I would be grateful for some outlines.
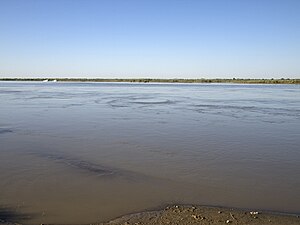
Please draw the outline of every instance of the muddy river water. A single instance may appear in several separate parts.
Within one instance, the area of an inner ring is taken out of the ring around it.
[[[40,223],[53,223],[78,224],[105,221],[129,213],[158,208],[175,203],[233,207],[266,210],[300,214],[300,85],[253,85],[231,84],[150,84],[116,83],[76,83],[0,82],[0,214],[5,220],[18,221],[25,224]]]

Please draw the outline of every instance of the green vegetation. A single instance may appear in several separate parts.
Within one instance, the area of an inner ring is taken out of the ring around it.
[[[253,84],[300,84],[300,79],[288,79],[290,78],[284,79],[285,78],[277,79],[242,79],[238,78],[228,79],[203,79],[205,78],[199,79],[157,79],[144,78],[124,79],[120,79],[98,78],[0,78],[0,81],[41,81],[45,80],[52,81],[56,80],[60,82],[124,82],[147,83],[201,83],[230,83]]]

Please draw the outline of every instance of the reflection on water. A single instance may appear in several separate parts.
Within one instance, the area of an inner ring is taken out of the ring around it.
[[[0,191],[1,195],[0,206],[4,209],[14,209],[20,215],[29,215],[25,219],[21,216],[15,218],[24,223],[71,223],[76,224],[103,221],[125,214],[160,207],[166,204],[177,203],[215,205],[270,210],[293,213],[300,213],[300,150],[300,86],[292,85],[164,84],[80,83],[67,83],[1,82],[0,87]],[[0,216],[6,212],[0,209]]]

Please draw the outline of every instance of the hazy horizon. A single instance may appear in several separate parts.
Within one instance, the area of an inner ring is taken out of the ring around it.
[[[81,0],[73,1],[69,0],[35,1],[1,0],[0,5],[0,78],[137,78],[205,78],[209,79],[216,78],[300,78],[300,13],[300,1],[293,0],[283,1],[270,0],[262,1],[239,1],[235,0],[225,1],[216,0],[212,1],[144,1],[130,0],[126,1],[116,0],[109,1]]]
[[[224,80],[230,80],[234,79],[239,80],[239,79],[248,80],[278,80],[282,79],[287,80],[291,79],[292,80],[299,80],[300,78],[298,77],[293,78],[287,77],[272,77],[268,78],[260,77],[251,77],[253,78],[245,77],[225,77],[227,78],[221,77],[211,77],[207,78],[203,77],[197,77],[193,78],[187,77],[153,77],[149,76],[145,77],[141,76],[137,77],[130,76],[126,77],[112,77],[114,76],[106,77],[104,76],[100,77],[94,76],[96,77],[90,77],[88,76],[84,77],[76,76],[78,77],[62,76],[28,76],[18,77],[0,76],[0,80],[3,79],[10,79],[8,80],[15,79],[21,79],[19,80],[26,79],[71,79],[78,80],[82,79],[93,80],[101,79],[106,80],[104,79],[119,80],[123,79],[126,80],[133,80],[140,79],[147,80],[145,79],[156,80],[154,79],[163,80],[179,80],[183,79],[188,80],[202,80],[200,79],[209,80],[219,80],[217,79]]]

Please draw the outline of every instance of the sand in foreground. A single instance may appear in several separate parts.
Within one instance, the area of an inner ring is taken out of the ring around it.
[[[143,212],[124,216],[111,221],[111,222],[90,224],[88,225],[160,225],[164,224],[177,225],[199,224],[206,225],[227,224],[252,225],[300,225],[300,215],[291,215],[275,214],[264,212],[248,211],[235,209],[195,206],[179,206],[175,205],[159,211]],[[0,218],[0,225],[20,225],[19,223],[6,221]]]
[[[233,209],[221,208],[216,208],[197,206],[172,206],[160,211],[139,213],[125,216],[119,218],[114,220],[107,223],[101,223],[98,225],[115,225],[119,224],[126,225],[133,225],[172,224],[179,224],[177,225],[194,224],[212,225],[219,224],[237,224],[241,225],[248,224],[255,225],[253,224],[263,225],[261,224],[280,225],[300,225],[300,220],[299,216],[293,215],[283,215],[267,213],[263,212],[247,211]]]

